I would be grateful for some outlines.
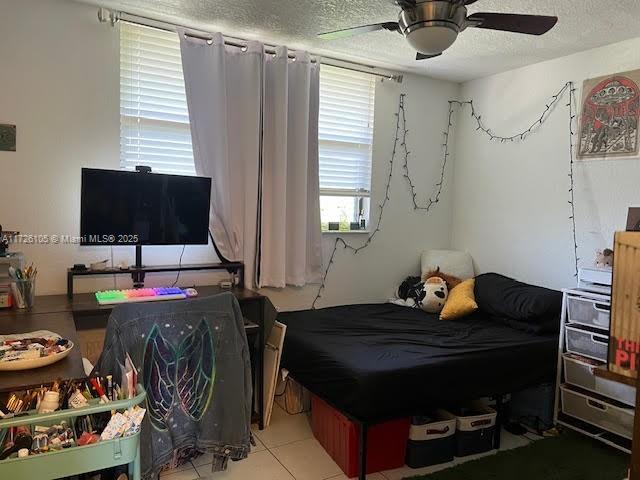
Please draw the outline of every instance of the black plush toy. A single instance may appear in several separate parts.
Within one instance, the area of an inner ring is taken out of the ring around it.
[[[424,287],[424,283],[419,276],[409,276],[399,286],[396,293],[397,298],[393,303],[404,306],[413,307],[418,307],[422,302],[426,294]]]
[[[414,308],[419,308],[429,313],[440,313],[444,306],[448,297],[448,289],[446,281],[438,275],[428,276],[424,281],[419,277],[411,276],[406,278],[397,289],[396,294],[396,298],[391,300],[393,304]]]

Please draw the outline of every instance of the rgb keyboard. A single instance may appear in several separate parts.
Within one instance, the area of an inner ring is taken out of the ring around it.
[[[165,287],[159,288],[147,288],[135,289],[117,290],[101,291],[94,293],[99,305],[110,305],[128,303],[174,300],[179,299],[184,299],[188,296],[181,288]]]

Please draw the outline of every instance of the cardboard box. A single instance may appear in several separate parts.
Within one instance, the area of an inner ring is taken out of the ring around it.
[[[637,379],[640,359],[640,232],[617,232],[615,236],[612,301],[609,353],[609,371]]]

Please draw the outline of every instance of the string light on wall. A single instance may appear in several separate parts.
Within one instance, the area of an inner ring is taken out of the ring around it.
[[[569,174],[570,182],[570,190],[569,188],[570,198],[569,202],[571,213],[570,219],[572,224],[572,230],[574,250],[575,268],[575,272],[574,276],[578,277],[578,267],[580,258],[578,256],[578,250],[577,233],[575,209],[575,190],[574,167],[574,145],[573,140],[575,132],[574,131],[574,123],[577,117],[577,102],[575,96],[576,89],[573,83],[569,82],[570,87],[569,96],[569,101],[566,106],[568,107],[570,116],[569,121],[569,133],[570,155],[570,170]]]
[[[418,196],[416,187],[410,175],[408,159],[411,153],[407,148],[406,142],[408,130],[405,128],[403,131],[403,136],[401,145],[405,151],[403,168],[404,170],[404,177],[409,185],[412,201],[414,206],[414,210],[420,210],[428,212],[439,202],[443,187],[447,162],[449,155],[449,137],[453,126],[454,102],[449,101],[449,107],[447,127],[443,133],[444,137],[443,150],[443,157],[441,165],[439,182],[435,184],[435,195],[428,198],[424,205],[419,204],[417,198]],[[403,121],[403,125],[406,125],[406,121],[404,104],[400,111]]]
[[[340,246],[356,254],[369,246],[380,231],[384,212],[389,200],[395,160],[400,151],[403,158],[403,176],[407,182],[415,211],[430,212],[439,201],[442,193],[448,159],[450,155],[449,144],[453,123],[454,107],[462,108],[466,106],[470,107],[470,114],[476,124],[476,130],[485,134],[490,141],[509,142],[522,141],[544,124],[558,103],[568,94],[569,99],[567,105],[569,112],[569,154],[570,158],[569,177],[569,201],[574,254],[575,276],[577,276],[579,263],[575,206],[574,149],[573,138],[575,134],[574,126],[577,116],[574,82],[568,82],[546,103],[541,115],[526,129],[509,137],[495,134],[483,124],[481,115],[477,113],[473,100],[465,101],[450,100],[447,127],[443,133],[444,137],[441,167],[438,181],[435,185],[435,193],[426,200],[424,204],[419,203],[416,185],[410,173],[409,160],[411,153],[407,146],[408,132],[405,105],[406,94],[400,95],[396,121],[395,137],[390,162],[384,197],[379,206],[379,212],[375,228],[361,246],[354,246],[341,237],[336,238],[318,290],[311,308],[315,309],[317,304],[326,288],[327,279]]]
[[[375,227],[371,232],[364,243],[359,246],[354,246],[340,236],[335,239],[332,251],[322,277],[320,285],[311,307],[315,309],[318,301],[322,298],[322,294],[326,288],[327,277],[335,260],[336,254],[340,246],[356,255],[369,246],[380,231],[385,209],[390,199],[391,184],[396,158],[400,150],[403,157],[404,176],[411,187],[414,209],[428,211],[439,201],[446,168],[447,159],[449,155],[448,146],[448,138],[452,123],[453,112],[451,103],[449,110],[449,126],[445,134],[444,149],[442,161],[440,181],[435,186],[435,195],[431,197],[424,208],[417,204],[417,193],[409,172],[408,160],[411,153],[408,149],[407,144],[408,133],[405,108],[406,94],[400,94],[398,109],[396,113],[396,126],[393,147],[389,164],[389,172],[385,187],[385,192],[382,201],[378,206],[378,215]]]
[[[487,135],[491,141],[497,140],[502,143],[511,142],[518,140],[523,140],[532,133],[545,122],[549,115],[564,96],[567,91],[574,91],[573,82],[567,82],[558,93],[552,96],[550,102],[547,103],[541,115],[526,130],[507,137],[493,134],[490,129],[485,127],[482,122],[482,116],[477,114],[474,105],[473,100],[467,101],[454,101],[450,102],[462,107],[466,106],[470,106],[470,113],[477,125],[476,131],[481,131]]]
[[[482,132],[488,137],[490,141],[498,141],[501,143],[519,141],[523,141],[546,121],[551,113],[559,102],[568,94],[569,99],[566,105],[569,111],[569,178],[570,182],[569,191],[570,218],[571,223],[575,271],[574,276],[577,277],[579,261],[578,253],[577,232],[575,213],[574,154],[574,147],[573,140],[575,132],[573,127],[577,117],[577,103],[575,97],[575,93],[576,89],[573,82],[570,81],[565,84],[550,100],[545,106],[540,116],[525,130],[512,136],[504,136],[496,135],[482,123],[482,116],[477,114],[473,101],[451,101],[448,103],[458,105],[459,107],[470,106],[470,116],[475,120],[476,126],[476,131]],[[451,116],[449,122],[451,125]]]

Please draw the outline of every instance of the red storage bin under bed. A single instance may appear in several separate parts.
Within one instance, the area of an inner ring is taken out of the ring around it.
[[[359,426],[315,395],[312,395],[312,427],[314,435],[323,447],[349,478],[356,477],[358,473]],[[411,421],[410,417],[370,426],[368,430],[367,441],[367,474],[402,467],[405,462],[405,455]]]

